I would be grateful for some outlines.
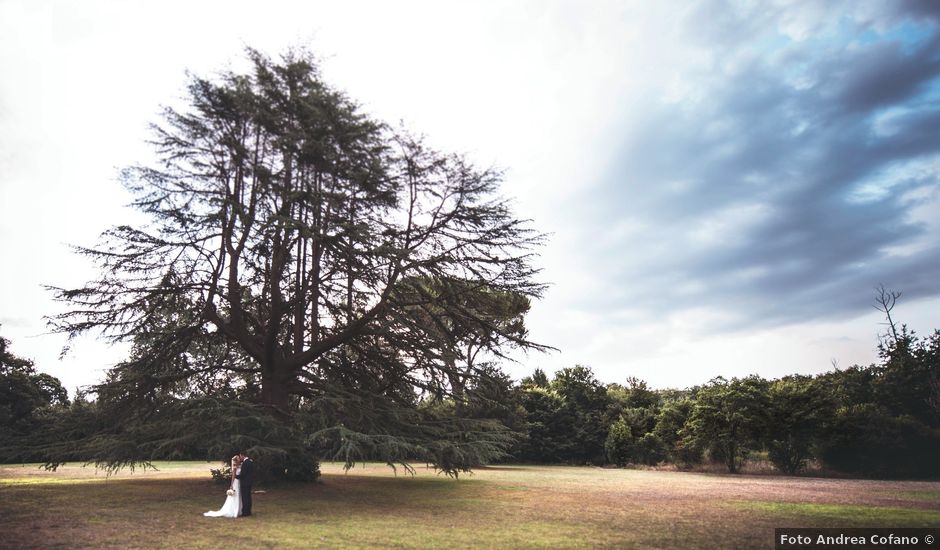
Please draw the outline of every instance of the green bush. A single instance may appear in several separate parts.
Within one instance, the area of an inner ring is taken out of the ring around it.
[[[782,472],[792,475],[800,472],[805,469],[807,461],[810,455],[809,450],[809,444],[804,440],[794,437],[788,437],[783,440],[773,440],[768,443],[768,458],[773,465]]]
[[[223,467],[216,469],[210,469],[211,474],[214,482],[218,484],[229,484],[231,479],[232,472],[231,471],[231,467],[229,463],[224,463]]]
[[[929,427],[911,416],[893,416],[873,405],[857,405],[840,410],[829,429],[829,436],[821,446],[821,457],[827,466],[848,473],[887,478],[937,477],[937,458],[940,454],[940,430]]]
[[[299,452],[277,453],[254,453],[249,451],[255,463],[255,483],[269,483],[273,481],[316,481],[320,475],[319,463],[312,454]],[[230,462],[225,461],[220,468],[209,469],[214,482],[221,484],[230,484],[232,473]]]
[[[636,442],[635,449],[635,462],[650,465],[654,465],[663,461],[666,457],[665,447],[661,439],[655,433],[647,433]]]
[[[608,431],[608,435],[605,441],[605,449],[607,456],[609,462],[621,466],[625,465],[633,461],[636,449],[636,443],[630,427],[622,416],[618,420],[611,425]]]
[[[306,481],[304,482],[316,481],[320,476],[319,462],[313,456],[308,453],[289,453],[291,454],[282,455],[271,464],[269,471],[278,478],[291,481]]]
[[[704,459],[704,449],[694,440],[688,437],[678,438],[671,452],[674,462],[681,468],[689,468],[694,465],[701,464]]]

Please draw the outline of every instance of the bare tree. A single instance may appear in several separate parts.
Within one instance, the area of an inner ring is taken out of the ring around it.
[[[884,313],[887,319],[887,324],[891,332],[893,338],[897,343],[898,339],[897,328],[892,318],[891,313],[895,306],[897,301],[901,296],[901,292],[888,290],[883,284],[879,284],[875,289],[876,292],[874,308]]]

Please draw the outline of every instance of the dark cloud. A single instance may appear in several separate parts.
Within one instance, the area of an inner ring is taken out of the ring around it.
[[[585,237],[584,256],[599,277],[612,282],[609,291],[588,307],[646,310],[664,314],[703,308],[724,314],[729,321],[721,328],[770,325],[849,316],[870,310],[872,288],[881,282],[914,298],[940,294],[940,235],[931,232],[930,215],[938,216],[940,153],[940,41],[936,3],[909,2],[890,6],[890,24],[860,17],[841,21],[836,35],[782,41],[774,20],[789,16],[784,10],[760,15],[728,10],[713,21],[693,15],[696,34],[721,42],[717,67],[686,76],[699,87],[690,98],[674,104],[652,101],[630,123],[620,157],[605,183],[595,190],[586,215],[598,222]],[[766,49],[766,56],[744,51],[757,43]],[[743,29],[741,38],[727,37],[737,23]],[[916,34],[908,25],[917,22]]]
[[[926,18],[935,21],[940,21],[940,3],[935,0],[905,0],[897,3],[897,13],[902,16],[914,16]]]

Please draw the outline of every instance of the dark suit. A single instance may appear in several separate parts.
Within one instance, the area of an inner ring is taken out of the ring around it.
[[[240,480],[241,516],[250,516],[252,511],[252,499],[251,494],[252,490],[254,467],[253,461],[248,457],[242,463],[240,473],[235,476]]]

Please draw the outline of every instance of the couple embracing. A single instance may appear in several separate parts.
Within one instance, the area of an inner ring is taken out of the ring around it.
[[[227,490],[227,497],[221,509],[204,513],[207,517],[238,517],[251,516],[252,506],[251,492],[253,483],[254,465],[252,459],[240,450],[232,459],[231,465],[232,473],[231,487]]]

